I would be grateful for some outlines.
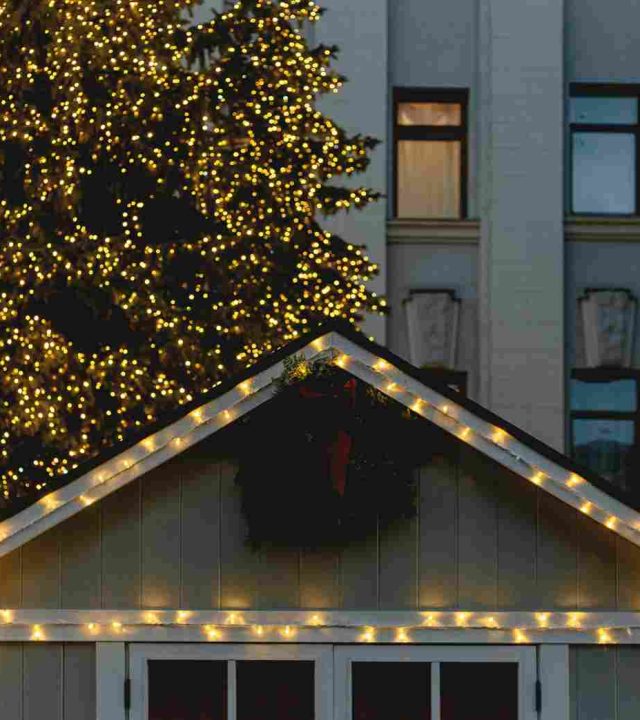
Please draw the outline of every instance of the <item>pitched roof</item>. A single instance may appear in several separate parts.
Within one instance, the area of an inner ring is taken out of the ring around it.
[[[324,353],[332,353],[338,365],[461,440],[639,546],[640,542],[640,515],[629,496],[613,489],[605,480],[468,398],[445,386],[424,383],[419,370],[344,323],[332,323],[320,327],[286,346],[188,405],[179,407],[156,423],[78,467],[42,498],[8,508],[0,525],[0,556],[4,555],[207,437],[271,398],[275,390],[273,381],[283,373],[285,358],[302,354],[308,359]]]

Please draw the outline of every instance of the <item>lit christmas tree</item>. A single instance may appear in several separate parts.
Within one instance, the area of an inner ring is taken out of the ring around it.
[[[377,195],[366,189],[340,188],[331,179],[364,171],[373,139],[349,135],[314,107],[319,94],[338,91],[343,80],[330,69],[334,48],[309,48],[300,30],[302,23],[318,21],[321,12],[312,0],[243,0],[194,28],[184,19],[192,3],[185,0],[0,0],[0,470],[3,502],[40,491],[86,459],[160,416],[165,410],[190,401],[231,373],[328,318],[340,317],[357,324],[365,312],[382,312],[384,304],[364,287],[376,270],[361,250],[322,229],[317,217],[369,204]]]

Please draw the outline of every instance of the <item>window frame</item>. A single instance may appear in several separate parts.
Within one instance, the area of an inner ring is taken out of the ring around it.
[[[335,707],[333,720],[353,720],[352,685],[352,663],[357,662],[419,662],[431,664],[432,708],[432,720],[439,720],[439,692],[434,692],[440,681],[439,672],[441,663],[467,662],[496,663],[505,662],[518,664],[518,703],[519,707],[518,720],[535,720],[539,717],[536,710],[535,691],[538,676],[536,660],[536,648],[530,645],[435,645],[389,646],[378,645],[376,646],[336,646],[334,652],[335,698]]]
[[[584,83],[571,83],[569,97],[569,120],[571,116],[571,99],[579,97],[628,97],[635,98],[637,105],[637,120],[635,124],[613,124],[581,123],[569,122],[569,214],[579,217],[633,217],[640,214],[640,84]],[[596,133],[633,134],[635,138],[635,206],[634,211],[630,213],[611,213],[576,211],[574,207],[574,162],[573,139],[575,133]]]
[[[265,661],[287,660],[292,661],[313,661],[315,665],[314,672],[315,718],[330,718],[333,705],[333,652],[331,646],[323,644],[294,644],[290,645],[266,643],[221,644],[195,643],[178,644],[172,643],[132,643],[129,647],[129,676],[131,680],[131,695],[130,720],[147,720],[149,692],[148,660],[200,660],[221,661],[230,662],[227,691],[227,720],[236,720],[236,701],[235,662],[244,660]]]
[[[468,218],[468,120],[469,90],[465,88],[453,88],[431,89],[412,87],[394,87],[393,92],[393,195],[392,210],[394,219],[403,220],[459,220]],[[420,218],[398,218],[398,202],[399,198],[398,183],[398,145],[400,140],[448,140],[461,141],[459,190],[460,198],[459,216],[455,218],[428,217]],[[461,108],[461,122],[460,126],[399,125],[398,114],[399,105],[406,102],[431,103],[443,102],[459,104]]]
[[[573,422],[581,419],[634,421],[634,447],[640,447],[640,370],[628,368],[615,368],[600,367],[596,368],[575,368],[571,371],[570,380],[581,380],[585,382],[601,383],[618,380],[631,379],[636,382],[636,411],[598,410],[574,410],[572,406],[571,390],[569,388],[569,440],[568,445],[571,457],[575,458]],[[630,491],[634,498],[640,498],[640,487]],[[609,484],[617,490],[624,492],[623,488],[619,488],[613,483],[603,478]]]

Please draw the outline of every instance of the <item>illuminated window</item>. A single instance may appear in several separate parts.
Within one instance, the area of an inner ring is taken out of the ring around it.
[[[589,369],[585,370],[574,370],[571,381],[571,451],[575,460],[589,468],[620,489],[628,493],[638,493],[632,483],[638,463],[639,434],[640,430],[639,391],[638,383],[640,372],[631,370]]]
[[[638,213],[637,159],[639,122],[638,111],[638,89],[622,85],[587,85],[577,84],[572,86],[572,95],[570,103],[571,143],[571,211],[575,214],[611,214],[626,215]]]
[[[396,89],[394,98],[395,130],[395,215],[399,218],[459,218],[466,216],[467,90],[427,91],[408,89]]]

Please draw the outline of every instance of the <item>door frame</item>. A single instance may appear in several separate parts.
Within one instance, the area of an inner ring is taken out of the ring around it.
[[[537,720],[536,700],[537,662],[535,646],[495,646],[481,645],[473,646],[455,645],[369,646],[356,645],[352,646],[335,646],[334,654],[335,700],[333,720],[352,720],[351,665],[353,661],[386,662],[431,662],[432,703],[431,712],[431,720],[440,720],[439,695],[439,663],[444,662],[509,662],[518,664],[518,720]]]
[[[315,662],[314,683],[315,717],[330,720],[333,709],[333,651],[330,645],[315,644],[311,645],[300,644],[292,645],[262,643],[242,644],[230,644],[218,643],[214,645],[201,643],[194,644],[132,643],[129,647],[129,677],[131,681],[131,703],[129,713],[129,720],[148,720],[148,660],[223,660],[229,662],[227,720],[236,720],[235,671],[235,661],[244,660],[306,660]]]

